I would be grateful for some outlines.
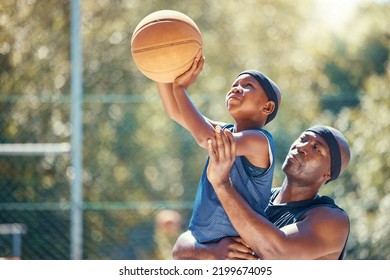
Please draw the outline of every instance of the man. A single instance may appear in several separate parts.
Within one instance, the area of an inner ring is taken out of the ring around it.
[[[189,232],[182,234],[176,242],[173,252],[174,259],[316,259],[342,259],[344,250],[349,234],[349,219],[347,213],[337,206],[331,198],[319,195],[319,191],[322,186],[330,181],[335,180],[346,168],[350,160],[350,151],[347,142],[342,134],[336,129],[325,126],[315,126],[303,132],[301,136],[293,143],[282,167],[286,176],[281,188],[273,190],[269,205],[266,210],[269,221],[252,210],[230,182],[229,171],[235,155],[236,145],[231,133],[217,128],[215,138],[208,141],[208,150],[210,158],[210,162],[207,175],[230,220],[241,238],[226,238],[216,243],[202,244],[196,243]]]

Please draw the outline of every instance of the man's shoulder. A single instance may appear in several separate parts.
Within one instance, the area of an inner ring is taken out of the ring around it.
[[[306,212],[304,214],[301,219],[308,219],[306,218],[314,219],[317,221],[333,221],[333,220],[337,221],[341,223],[345,223],[349,224],[349,217],[347,213],[341,208],[337,206],[335,207],[327,205],[319,205],[319,206],[312,208]]]
[[[330,197],[326,196],[322,196],[318,195],[317,197],[312,200],[307,201],[309,206],[307,210],[302,216],[301,219],[303,219],[306,217],[313,217],[322,221],[329,219],[339,219],[344,220],[349,222],[349,218],[346,211],[336,204],[335,200]]]
[[[342,243],[344,247],[350,231],[350,221],[347,213],[340,208],[333,208],[324,206],[320,206],[312,209],[305,213],[302,221],[303,225],[301,226],[307,228],[311,231],[326,239],[335,240],[340,240],[340,245]],[[341,253],[342,248],[340,248],[340,255]]]

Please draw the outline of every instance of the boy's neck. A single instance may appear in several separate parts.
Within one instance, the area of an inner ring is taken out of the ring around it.
[[[240,121],[236,122],[234,129],[234,132],[240,132],[245,130],[254,129],[260,129],[264,127],[265,123],[263,121],[262,123],[256,122],[247,122],[249,121],[242,122],[238,122]]]

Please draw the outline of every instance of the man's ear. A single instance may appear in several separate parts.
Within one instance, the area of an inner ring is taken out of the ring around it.
[[[275,108],[275,104],[274,101],[268,101],[264,107],[262,108],[262,112],[267,115],[269,115],[273,112]]]
[[[328,173],[325,174],[324,177],[326,180],[326,182],[331,179],[331,175],[329,171]]]

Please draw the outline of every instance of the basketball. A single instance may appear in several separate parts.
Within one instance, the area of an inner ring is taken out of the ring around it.
[[[133,33],[131,41],[131,51],[133,59],[138,69],[147,77],[156,82],[168,83],[173,82],[175,78],[186,72],[191,66],[194,60],[202,51],[202,39],[200,30],[194,21],[188,16],[180,12],[172,10],[161,10],[150,14],[143,18],[136,27]]]

